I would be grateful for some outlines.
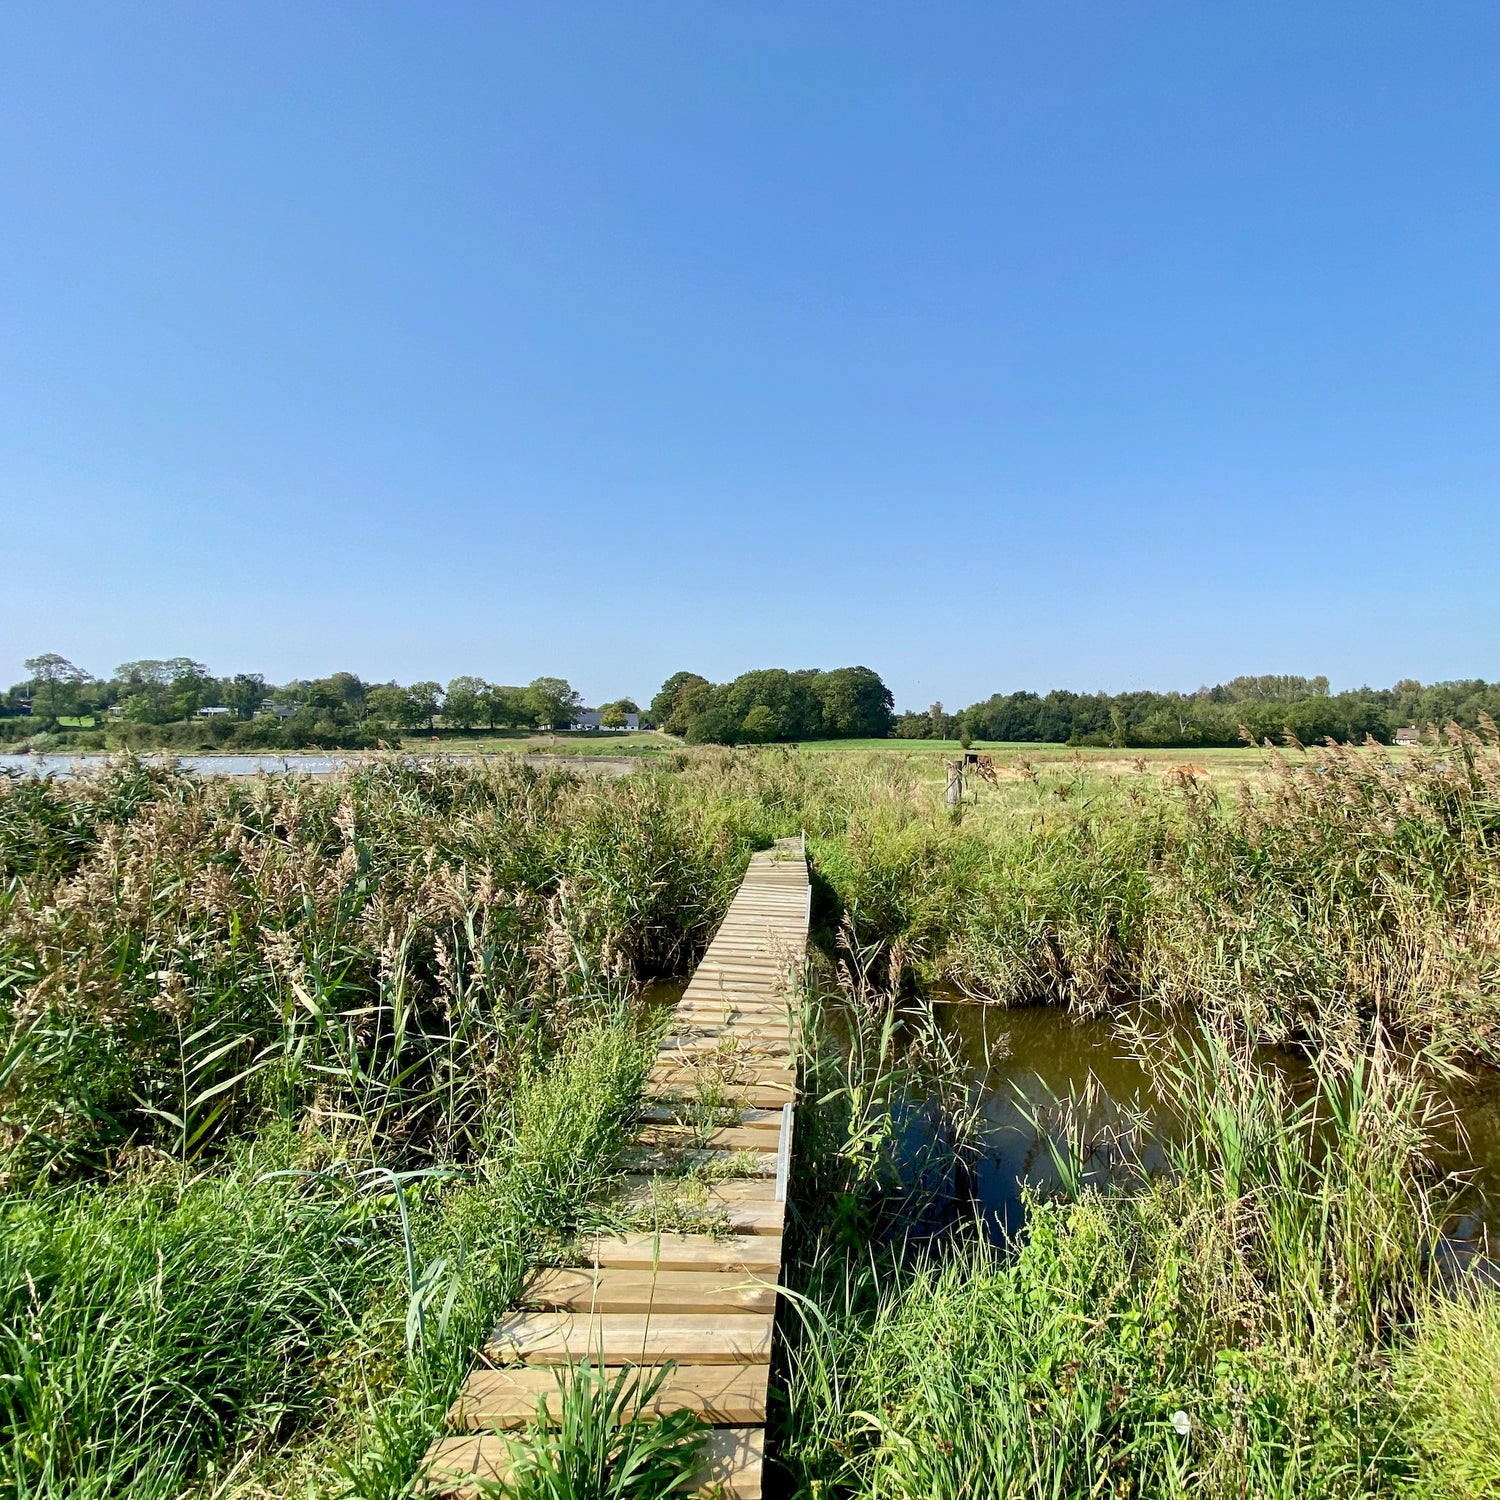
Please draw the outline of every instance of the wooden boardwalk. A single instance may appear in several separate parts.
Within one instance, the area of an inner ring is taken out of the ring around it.
[[[769,1368],[793,1122],[792,983],[805,958],[811,894],[802,840],[794,838],[752,858],[742,885],[684,994],[649,1079],[631,1173],[625,1179],[622,1205],[637,1228],[580,1245],[573,1265],[542,1270],[529,1284],[520,1307],[504,1319],[485,1346],[485,1366],[471,1373],[449,1417],[450,1433],[433,1443],[426,1460],[426,1490],[435,1495],[474,1494],[477,1479],[503,1479],[508,1470],[507,1448],[497,1432],[523,1426],[534,1416],[539,1393],[556,1409],[556,1367],[601,1357],[611,1375],[621,1366],[676,1365],[652,1405],[657,1411],[691,1408],[710,1426],[702,1488],[731,1500],[759,1500]]]

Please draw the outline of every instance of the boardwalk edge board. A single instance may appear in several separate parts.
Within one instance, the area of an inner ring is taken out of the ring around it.
[[[709,1427],[698,1491],[732,1500],[760,1500],[767,1390],[794,1122],[793,990],[806,950],[811,902],[804,841],[798,837],[752,856],[739,890],[673,1015],[671,1031],[650,1074],[621,1200],[641,1224],[626,1234],[591,1237],[575,1246],[574,1265],[540,1269],[485,1344],[486,1365],[472,1370],[449,1415],[447,1433],[432,1444],[423,1463],[422,1488],[428,1496],[476,1497],[511,1472],[505,1434],[533,1420],[539,1396],[555,1397],[568,1367],[591,1359],[609,1371],[675,1364],[650,1409],[692,1409]],[[694,1098],[707,1089],[730,1100],[731,1120],[705,1134],[692,1125]]]

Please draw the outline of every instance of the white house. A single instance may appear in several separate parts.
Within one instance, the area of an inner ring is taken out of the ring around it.
[[[624,716],[625,720],[624,726],[603,726],[601,711],[584,709],[576,712],[569,726],[572,731],[605,732],[623,732],[634,731],[639,728],[639,714],[628,711]]]
[[[1394,736],[1394,743],[1398,746],[1412,746],[1419,745],[1421,741],[1420,732],[1416,726],[1404,726],[1396,730]]]
[[[228,716],[233,711],[227,706],[204,706],[197,710],[197,716],[208,718]]]

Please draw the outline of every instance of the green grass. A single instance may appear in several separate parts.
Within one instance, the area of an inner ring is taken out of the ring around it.
[[[0,1329],[0,1487],[25,1496],[396,1495],[406,1488],[489,1319],[570,1228],[598,1221],[647,1056],[627,1004],[637,982],[689,970],[735,889],[749,851],[805,829],[814,863],[816,940],[867,1024],[850,1048],[822,1045],[799,1123],[802,1312],[788,1453],[806,1494],[953,1494],[984,1473],[994,1494],[1483,1495],[1495,1360],[1494,1305],[1476,1289],[1431,1280],[1440,1198],[1424,1167],[1431,1094],[1415,1061],[1500,1058],[1500,751],[1462,735],[1416,752],[1221,752],[1206,786],[1103,752],[1017,750],[954,822],[943,806],[938,747],[903,741],[841,752],[676,750],[617,782],[497,755],[471,763],[377,760],[331,778],[200,779],[129,759],[75,782],[0,781]],[[971,1140],[973,1098],[934,1030],[897,1026],[894,1007],[941,983],[1010,1004],[1054,1003],[1088,1015],[1189,1010],[1206,1030],[1203,1050],[1174,1053],[1139,1039],[1179,1120],[1169,1177],[1085,1192],[1034,1206],[1026,1243],[998,1251],[960,1242],[925,1266],[887,1240],[923,1203],[894,1167],[901,1079],[921,1074],[949,1111],[943,1141]],[[1254,1064],[1254,1042],[1302,1049],[1316,1086],[1294,1094]]]
[[[32,1496],[170,1496],[205,1487],[221,1494],[401,1494],[485,1334],[527,1268],[591,1215],[610,1182],[654,1045],[626,999],[632,975],[682,968],[732,891],[738,847],[688,819],[650,779],[616,785],[517,765],[375,765],[322,783],[278,776],[247,784],[197,779],[130,761],[79,783],[18,782],[0,789],[0,990],[11,1025],[0,1055],[0,1120],[9,1193],[0,1220],[0,1490]]]
[[[402,737],[399,748],[410,753],[477,754],[524,753],[528,754],[641,755],[661,754],[680,747],[680,742],[669,736],[653,731],[541,732],[524,730],[469,731],[444,729],[432,734],[409,734]]]
[[[520,1437],[507,1439],[514,1464],[511,1483],[503,1488],[517,1500],[658,1500],[688,1493],[698,1471],[707,1430],[692,1411],[675,1410],[657,1419],[640,1417],[670,1378],[672,1365],[647,1372],[626,1367],[613,1372],[587,1361],[557,1370],[558,1390],[539,1399],[536,1416]]]
[[[1061,1159],[1064,1194],[1032,1201],[1023,1238],[1000,1247],[964,1230],[915,1250],[890,1232],[921,1217],[924,1181],[944,1186],[948,1171],[895,1170],[888,1100],[915,1067],[927,1073],[926,1095],[947,1076],[947,1117],[936,1150],[965,1152],[964,1080],[931,1039],[916,1036],[916,1056],[895,1045],[865,998],[852,1042],[837,1042],[810,1019],[812,1095],[799,1112],[789,1387],[781,1414],[782,1456],[798,1496],[971,1497],[1276,1497],[1479,1496],[1495,1493],[1494,1431],[1500,1372],[1494,1290],[1450,1286],[1434,1271],[1443,1198],[1424,1171],[1433,1103],[1422,1070],[1380,1048],[1320,1054],[1314,1091],[1297,1097],[1245,1047],[1209,1029],[1196,1044],[1136,1040],[1181,1131],[1160,1142],[1172,1171],[1155,1176],[1126,1168],[1107,1189],[1081,1185],[1087,1130],[1040,1136]],[[1134,1138],[1137,1163],[1149,1142]]]
[[[0,1465],[8,1492],[36,1496],[169,1496],[210,1478],[236,1492],[344,1489],[371,1496],[400,1493],[468,1368],[471,1348],[513,1297],[525,1268],[577,1223],[610,1180],[652,1051],[627,1018],[585,1025],[546,1065],[524,1074],[483,1155],[460,1171],[396,1175],[354,1158],[320,1162],[320,1145],[286,1131],[263,1132],[203,1177],[159,1165],[105,1185],[79,1185],[8,1202],[0,1248],[0,1321],[9,1331],[0,1350],[0,1427],[8,1435]]]
[[[1397,1386],[1406,1404],[1406,1424],[1419,1460],[1419,1476],[1412,1492],[1442,1500],[1475,1500],[1500,1493],[1500,1366],[1500,1293],[1494,1286],[1474,1285],[1434,1298],[1423,1307],[1412,1338],[1395,1356]]]

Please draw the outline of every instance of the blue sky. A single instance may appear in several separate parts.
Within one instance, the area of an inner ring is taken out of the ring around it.
[[[566,675],[591,699],[648,693],[680,666],[722,679],[754,666],[865,663],[882,672],[905,707],[1027,687],[1193,687],[1248,671],[1327,672],[1337,684],[1500,674],[1500,8],[1493,4],[655,3],[74,5],[52,0],[0,9],[0,678],[20,678],[22,657],[55,649],[100,672],[129,657],[183,654],[277,679],[347,668],[375,678]]]

